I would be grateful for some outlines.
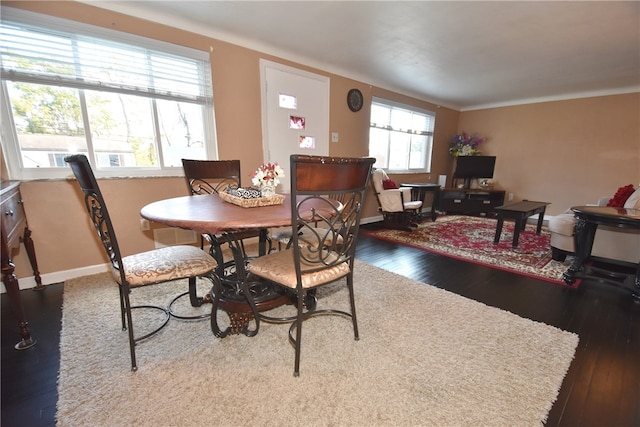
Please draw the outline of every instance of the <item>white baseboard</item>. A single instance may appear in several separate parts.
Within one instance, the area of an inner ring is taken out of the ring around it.
[[[377,222],[379,222],[383,220],[383,216],[378,216],[365,218],[361,218],[361,224],[367,224]]]
[[[41,277],[43,285],[53,284],[63,282],[69,279],[82,276],[100,273],[109,271],[110,267],[110,264],[102,264],[74,269],[42,274]],[[34,275],[29,277],[19,278],[19,286],[21,290],[34,288],[37,286]],[[0,286],[1,293],[6,293],[6,289],[3,282]]]
[[[42,282],[44,286],[51,284],[60,283],[73,278],[77,277],[110,271],[110,264],[103,264],[101,265],[97,265],[49,273],[41,275]],[[19,278],[19,285],[21,290],[35,288],[37,284],[36,284],[34,276]],[[378,222],[383,220],[382,216],[377,216],[375,217],[364,218],[360,220],[362,224]],[[0,283],[0,293],[7,293],[3,283]]]

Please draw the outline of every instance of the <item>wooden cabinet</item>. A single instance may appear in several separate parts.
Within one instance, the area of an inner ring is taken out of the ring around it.
[[[14,273],[15,266],[11,259],[13,250],[23,243],[27,252],[34,274],[37,285],[36,289],[44,289],[38,270],[36,257],[30,230],[28,226],[21,195],[19,182],[2,182],[0,194],[1,235],[2,241],[1,262],[2,280],[5,286],[9,300],[20,330],[21,340],[14,348],[19,349],[25,349],[34,345],[35,341],[31,336],[23,310],[18,280]]]
[[[438,210],[447,213],[461,213],[477,215],[478,214],[491,214],[495,213],[494,208],[504,204],[505,191],[497,190],[469,189],[464,189],[444,188],[440,193]]]

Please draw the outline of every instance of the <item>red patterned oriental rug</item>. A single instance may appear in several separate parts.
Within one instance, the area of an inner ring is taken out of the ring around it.
[[[497,219],[493,218],[452,215],[439,216],[435,222],[427,220],[412,232],[385,229],[377,230],[361,230],[364,234],[379,239],[410,246],[430,252],[524,275],[566,286],[561,277],[571,263],[572,257],[568,257],[565,262],[552,261],[550,243],[550,231],[544,226],[539,236],[535,232],[536,225],[529,223],[520,234],[518,248],[512,249],[514,222],[505,220],[499,244],[493,245],[496,229]],[[578,281],[571,287],[578,287]]]

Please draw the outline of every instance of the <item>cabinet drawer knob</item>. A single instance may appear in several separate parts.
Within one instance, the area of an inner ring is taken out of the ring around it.
[[[6,211],[5,214],[7,216],[13,216],[14,214],[13,210],[8,210],[10,211]]]

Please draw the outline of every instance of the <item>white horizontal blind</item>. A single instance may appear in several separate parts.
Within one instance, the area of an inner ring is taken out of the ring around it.
[[[371,111],[371,127],[399,132],[419,135],[432,136],[435,123],[435,114],[427,111],[423,112],[397,106],[388,102],[378,101],[374,98]]]
[[[140,45],[125,43],[48,28],[44,28],[7,19],[3,16],[0,38],[0,49],[2,61],[2,79],[43,84],[55,84],[59,86],[151,96],[157,98],[199,103],[205,104],[212,97],[209,60],[173,54]]]
[[[45,179],[65,177],[67,167],[62,160],[67,154],[86,153],[98,176],[173,176],[182,172],[180,158],[216,159],[217,155],[210,56],[207,52],[97,26],[2,6],[0,18],[0,71],[3,82],[0,86],[1,118],[3,125],[2,146],[11,179]]]

